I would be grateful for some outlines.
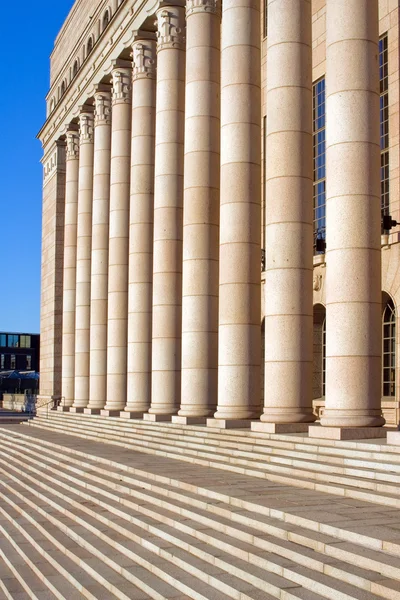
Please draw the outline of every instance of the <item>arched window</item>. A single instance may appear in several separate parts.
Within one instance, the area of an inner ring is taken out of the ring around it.
[[[384,309],[383,314],[382,330],[383,336],[383,363],[382,382],[383,388],[382,392],[384,397],[394,397],[396,394],[396,312],[393,300],[388,296]]]
[[[86,56],[87,56],[92,52],[94,44],[93,39],[93,37],[90,37],[87,43],[87,51]]]
[[[50,113],[54,111],[56,104],[56,102],[54,98],[52,98],[50,105]]]
[[[110,21],[110,13],[109,9],[107,9],[104,15],[103,19],[103,23],[102,30],[104,31],[108,25]]]
[[[63,97],[66,91],[66,83],[64,80],[61,85],[60,96],[61,97]]]
[[[73,79],[78,74],[79,66],[78,60],[75,60],[73,67],[73,74],[72,72]]]

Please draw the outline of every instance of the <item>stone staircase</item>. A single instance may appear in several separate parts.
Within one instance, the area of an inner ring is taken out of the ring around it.
[[[245,430],[218,431],[203,427],[120,419],[51,411],[24,425],[0,426],[0,599],[95,598],[233,600],[316,600],[320,599],[343,600],[400,600],[400,449],[380,441],[340,442],[310,439],[304,435],[261,435]]]

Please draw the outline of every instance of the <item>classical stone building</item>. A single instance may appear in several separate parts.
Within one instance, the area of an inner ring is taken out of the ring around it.
[[[47,99],[47,120],[39,135],[44,151],[41,347],[41,397],[62,399],[63,410],[189,424],[207,423],[210,427],[243,427],[251,420],[256,432],[306,431],[318,415],[322,426],[310,426],[310,435],[340,438],[345,427],[347,436],[383,436],[382,424],[399,422],[399,352],[396,328],[400,298],[399,113],[399,1],[395,0],[242,0],[196,0],[135,3],[131,0],[76,0],[56,42],[51,58],[51,84]]]

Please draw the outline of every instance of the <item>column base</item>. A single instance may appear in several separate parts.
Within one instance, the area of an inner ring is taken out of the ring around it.
[[[71,408],[70,406],[69,412],[74,413],[83,413],[84,411],[84,407],[76,407],[72,406]]]
[[[71,407],[63,406],[58,406],[57,409],[58,412],[70,412]]]
[[[149,413],[144,413],[143,415],[143,419],[144,421],[153,422],[171,422],[172,415],[155,414]]]
[[[129,411],[123,410],[125,411],[121,411],[119,415],[121,418],[128,419],[143,419],[143,412],[139,412]]]
[[[389,445],[393,445],[400,446],[400,431],[388,431],[387,434],[387,444]]]
[[[256,421],[251,423],[251,430],[255,432],[277,434],[295,433],[299,433],[308,432],[309,427],[309,423],[274,423],[260,422]]]
[[[245,428],[249,429],[251,426],[252,420],[236,419],[228,419],[208,418],[206,422],[207,427],[213,428],[224,429],[240,429]]]
[[[314,438],[334,440],[356,440],[378,438],[385,438],[387,434],[387,430],[382,427],[330,427],[314,425],[309,427],[309,437]]]
[[[101,409],[100,411],[100,415],[102,416],[109,417],[119,417],[120,415],[120,410]]]
[[[83,411],[84,414],[87,415],[100,415],[101,408],[84,408]]]
[[[207,417],[197,417],[183,416],[176,415],[172,416],[172,423],[174,423],[184,425],[205,425],[207,421]]]

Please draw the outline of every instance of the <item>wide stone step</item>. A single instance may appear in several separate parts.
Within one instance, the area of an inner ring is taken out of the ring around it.
[[[60,438],[58,434],[50,432],[46,434],[47,440],[41,437],[41,430],[16,428],[7,432],[17,438],[19,446],[24,445],[28,448],[39,444],[41,453],[50,448],[50,457],[61,467],[75,471],[74,464],[80,466],[85,472],[90,470],[96,474],[91,476],[94,480],[103,483],[109,478],[119,482],[134,483],[140,481],[140,486],[165,495],[170,499],[183,500],[188,497],[194,506],[212,511],[223,516],[233,513],[248,511],[250,515],[272,517],[274,521],[299,526],[307,530],[323,533],[345,541],[357,541],[364,546],[388,552],[400,557],[400,546],[395,529],[390,529],[390,525],[400,525],[398,510],[353,501],[346,498],[341,500],[329,494],[297,489],[295,494],[290,486],[281,486],[266,480],[255,485],[252,478],[239,476],[232,473],[225,474],[226,486],[221,487],[221,477],[215,485],[216,471],[199,466],[183,468],[175,461],[169,459],[147,458],[123,449],[115,457],[119,462],[106,458],[114,455],[114,450],[95,442],[89,442],[91,456],[76,449],[79,444],[87,444],[68,436]],[[54,457],[53,442],[62,445],[60,463]],[[145,463],[142,469],[132,466],[132,461],[138,462]],[[14,443],[8,435],[3,437],[12,447]],[[308,506],[312,506],[314,518],[311,518]],[[290,497],[289,509],[283,509]],[[68,467],[68,453],[73,464]],[[168,477],[163,476],[165,471],[169,473]],[[178,478],[171,477],[175,472]]]
[[[357,459],[349,449],[344,455],[337,456],[323,453],[327,450],[331,452],[331,448],[320,448],[320,453],[312,452],[316,448],[305,445],[302,449],[288,450],[283,447],[275,447],[274,440],[261,440],[257,438],[240,438],[248,443],[240,443],[231,438],[225,439],[216,434],[210,434],[204,429],[205,434],[203,438],[199,437],[199,432],[191,432],[191,425],[184,435],[179,429],[157,428],[145,421],[124,421],[124,419],[106,418],[102,419],[96,416],[88,416],[51,413],[51,421],[62,423],[71,423],[104,432],[117,432],[120,438],[125,439],[132,435],[139,439],[147,439],[153,441],[168,440],[178,447],[198,448],[199,444],[212,447],[217,446],[220,453],[238,457],[250,456],[254,459],[293,465],[293,460],[300,461],[314,469],[329,472],[342,472],[346,469],[351,473],[350,467],[354,467],[356,471],[359,470],[361,476],[390,481],[400,481],[400,464],[393,463],[393,454],[386,457],[387,463],[382,462],[384,457],[382,453],[373,460],[364,455]],[[323,465],[318,463],[323,458]],[[340,466],[340,470],[336,470],[336,466]]]
[[[349,570],[348,565],[344,565],[344,570],[338,560],[333,566],[327,560],[325,565],[321,562],[320,557],[313,557],[313,552],[305,552],[299,553],[297,544],[304,544],[305,547],[322,549],[328,543],[335,543],[335,539],[328,539],[327,536],[315,535],[306,539],[300,529],[292,532],[294,543],[290,544],[280,546],[280,553],[287,557],[291,554],[297,558],[303,566],[300,575],[298,571],[298,565],[290,566],[286,565],[285,573],[292,582],[302,583],[312,589],[317,590],[326,597],[336,599],[338,596],[338,586],[346,587],[346,584],[340,584],[330,577],[320,573],[317,578],[308,568],[308,564],[314,564],[314,568],[324,571],[327,569],[336,577],[342,581],[350,581],[364,590],[377,589],[378,581],[382,579],[382,575],[372,576],[373,573],[369,574],[361,569],[355,575],[355,569]],[[229,549],[233,556],[243,555],[247,557],[253,556],[264,569],[280,569],[281,565],[264,559],[249,552],[249,548],[239,548],[235,537],[242,536],[242,539],[246,539],[253,540],[254,532],[248,528],[242,527],[240,531],[227,521],[220,518],[217,524],[217,535],[213,528],[213,524],[207,516],[205,512],[197,511],[197,514],[185,514],[184,509],[181,505],[166,503],[161,499],[158,503],[153,494],[153,498],[144,495],[139,493],[138,501],[144,503],[145,508],[141,510],[148,517],[157,518],[162,523],[169,523],[162,529],[162,535],[165,535],[165,527],[173,527],[175,532],[180,525],[180,521],[175,521],[173,514],[171,518],[171,510],[175,510],[180,517],[199,519],[200,530],[196,532],[196,530],[187,526],[182,530],[189,531],[200,539],[210,544],[214,543],[217,547],[221,548],[221,537],[228,539],[228,542],[224,541],[224,550]],[[81,485],[83,489],[93,489],[97,495],[88,497],[86,494],[85,498],[90,502],[100,502],[103,509],[108,503],[100,500],[102,494],[106,499],[111,498],[116,506],[127,506],[132,505],[132,489],[126,490],[129,492],[128,503],[124,502],[120,494],[119,497],[110,494],[104,486],[88,486],[83,479],[72,477],[67,474],[66,479],[70,477],[75,487],[69,488],[72,493],[78,491],[76,486]],[[397,582],[390,582],[386,583],[379,582],[380,590],[379,595],[386,598],[392,598],[392,590],[391,586],[398,590]],[[209,526],[211,530],[217,537],[207,534],[205,538],[200,536],[206,535],[201,531],[204,526]],[[152,511],[147,508],[150,503],[156,500],[157,512]],[[366,598],[365,592],[362,596],[356,595],[360,592],[354,591],[346,596],[355,598],[359,597]],[[276,549],[272,547],[270,542],[261,540],[267,547],[270,551]],[[117,487],[120,493],[122,490],[122,486],[117,484],[113,481],[111,487]],[[60,474],[60,465],[53,469],[54,474]],[[88,478],[90,474],[85,467],[84,473],[84,477]],[[224,531],[230,533],[231,537],[229,542],[229,537],[220,533]],[[37,469],[34,469],[36,478],[41,471]],[[136,510],[142,508],[136,503],[133,508]],[[57,480],[53,478],[50,484],[54,486]],[[114,510],[112,504],[107,506],[110,511]],[[21,467],[23,468],[25,457],[22,458]],[[50,467],[46,465],[45,472],[48,473]],[[275,531],[276,534],[279,538],[279,531]],[[359,560],[358,554],[354,562]],[[65,489],[66,485],[64,481],[62,484]],[[167,505],[167,510],[162,507]],[[346,593],[343,589],[341,593]],[[146,522],[148,525],[148,518]],[[377,558],[378,554],[374,557]]]
[[[117,432],[110,434],[80,426],[70,426],[66,428],[61,424],[56,424],[49,421],[35,421],[32,426],[44,429],[57,430],[64,434],[78,436],[84,439],[96,440],[115,445],[121,448],[137,448],[141,452],[174,458],[178,460],[249,475],[262,479],[266,477],[273,481],[284,483],[290,481],[290,485],[347,496],[390,506],[397,506],[399,501],[398,493],[399,487],[372,481],[366,479],[326,474],[298,468],[273,465],[221,455],[217,451],[211,452],[200,450],[180,449],[171,444],[155,443],[145,440],[138,440],[132,437],[127,442],[122,441]]]
[[[15,526],[29,544],[29,554],[25,553],[28,566],[30,553],[35,550],[49,562],[64,577],[58,581],[55,577],[53,581],[55,586],[60,585],[66,591],[60,596],[53,591],[54,597],[79,599],[83,597],[93,600],[100,598],[116,598],[120,600],[145,600],[152,596],[144,594],[134,586],[130,585],[125,594],[126,580],[99,560],[66,534],[66,519],[62,516],[58,528],[54,527],[54,521],[50,511],[44,510],[39,507],[34,495],[30,501],[28,496],[18,491],[18,484],[9,485],[1,481],[0,486],[0,514],[8,518],[11,526]],[[76,591],[69,591],[71,582]],[[161,600],[162,595],[156,595],[157,600]]]
[[[280,597],[280,590],[277,583],[289,589],[299,587],[277,576],[274,581],[258,580],[254,573],[245,573],[247,580],[253,579],[257,587],[231,573],[227,573],[212,563],[208,563],[195,557],[187,549],[166,547],[165,540],[160,539],[158,545],[153,542],[154,552],[149,551],[135,540],[135,530],[113,527],[111,531],[104,527],[106,518],[102,515],[101,526],[97,512],[79,509],[80,502],[76,501],[71,511],[72,494],[66,495],[61,486],[57,489],[53,482],[53,490],[49,487],[44,495],[34,483],[27,484],[21,473],[19,478],[13,482],[17,494],[26,498],[37,498],[51,507],[50,522],[59,527],[68,527],[73,538],[80,541],[80,545],[98,559],[105,561],[129,580],[139,571],[144,580],[147,573],[153,585],[157,575],[162,575],[166,581],[188,596],[199,600],[210,598],[218,600],[241,597],[245,600],[257,600],[263,598],[270,600],[274,597]],[[168,590],[169,585],[164,586],[163,597],[170,598],[176,596],[176,591]],[[114,523],[115,515],[110,512],[107,520],[110,525]],[[287,592],[287,600],[297,600],[298,596]],[[130,589],[128,596],[135,599],[140,597]],[[276,595],[272,596],[266,591],[269,589],[275,591]],[[263,573],[258,568],[258,576]]]
[[[307,434],[273,434],[254,432],[248,429],[236,430],[222,430],[192,425],[188,426],[167,422],[154,423],[149,421],[135,419],[129,420],[117,417],[104,417],[97,415],[90,415],[70,413],[59,413],[55,411],[50,411],[48,419],[61,419],[65,424],[66,420],[80,423],[84,422],[88,425],[93,424],[101,424],[117,428],[122,431],[130,429],[151,432],[166,438],[171,435],[178,436],[182,439],[195,438],[202,440],[205,444],[210,439],[222,444],[231,442],[234,448],[241,450],[250,447],[250,451],[257,451],[257,447],[266,445],[270,448],[293,450],[309,453],[325,454],[334,458],[339,457],[358,458],[362,459],[369,458],[375,461],[387,460],[400,465],[400,455],[396,446],[387,445],[386,439],[359,441],[339,441],[324,439],[309,438]]]
[[[390,525],[400,525],[397,509],[375,507],[346,499],[342,501],[328,494],[297,490],[294,495],[290,486],[280,486],[268,481],[257,483],[256,490],[251,478],[245,478],[246,485],[241,485],[243,478],[231,473],[224,475],[227,485],[221,488],[219,477],[217,486],[210,485],[216,478],[215,471],[196,466],[196,477],[191,477],[194,467],[185,468],[188,474],[174,461],[168,459],[148,458],[124,450],[119,453],[119,461],[109,460],[103,455],[114,455],[112,450],[95,442],[90,442],[91,457],[75,448],[79,445],[79,438],[61,437],[51,432],[47,434],[48,440],[42,439],[40,430],[31,429],[25,435],[26,429],[19,428],[11,433],[18,438],[18,445],[26,445],[28,449],[32,445],[39,444],[41,454],[45,448],[52,448],[52,441],[63,444],[63,459],[55,465],[75,472],[74,464],[86,472],[91,470],[93,480],[103,483],[109,478],[117,482],[135,483],[139,481],[142,488],[152,490],[174,500],[188,500],[195,506],[212,511],[223,516],[233,513],[248,511],[250,515],[272,517],[274,521],[299,526],[307,530],[323,533],[347,541],[359,543],[372,549],[384,550],[400,557],[400,544],[396,543],[397,529],[390,529]],[[132,466],[132,456],[139,457],[142,463],[145,458],[145,469]],[[291,502],[288,510],[282,509],[289,494]],[[315,516],[311,519],[308,508],[311,504]],[[164,477],[163,464],[170,477]],[[175,472],[178,476],[177,480],[170,476]],[[54,464],[54,452],[49,450]],[[68,460],[72,461],[72,465],[68,467]],[[10,439],[6,435],[5,444]],[[207,487],[198,484],[206,483]],[[351,508],[352,502],[356,508]]]
[[[5,499],[3,482],[0,486],[0,545],[1,553],[17,583],[11,581],[11,586],[19,585],[26,597],[34,597],[40,600],[44,599],[77,600],[83,596],[93,600],[97,597],[88,591],[83,582],[93,585],[94,581],[81,573],[79,569],[74,570],[74,577],[67,571],[73,564],[55,548],[49,545],[47,540],[36,531],[26,519],[20,517],[16,509]]]
[[[319,454],[311,452],[309,447],[307,452],[298,450],[292,451],[273,447],[270,440],[264,441],[264,445],[253,445],[254,438],[250,439],[248,444],[239,444],[232,440],[228,441],[219,439],[217,434],[206,436],[202,439],[189,433],[182,435],[174,429],[156,429],[147,425],[134,426],[134,423],[148,423],[144,421],[126,422],[122,419],[114,419],[110,418],[101,420],[96,416],[86,416],[82,419],[73,415],[52,413],[51,417],[55,422],[64,423],[73,423],[78,427],[85,430],[90,429],[103,433],[116,433],[120,439],[126,440],[131,437],[152,442],[172,442],[175,448],[187,448],[195,450],[208,447],[212,453],[217,449],[219,454],[232,457],[242,458],[297,467],[304,467],[318,472],[351,475],[363,478],[376,480],[381,482],[400,483],[400,464],[393,463],[393,454],[387,457],[388,462],[384,464],[382,454],[375,460],[368,460],[364,455],[361,460],[354,458],[352,452],[348,451],[346,456],[333,456],[323,454],[323,448]],[[392,485],[392,489],[398,489]]]

